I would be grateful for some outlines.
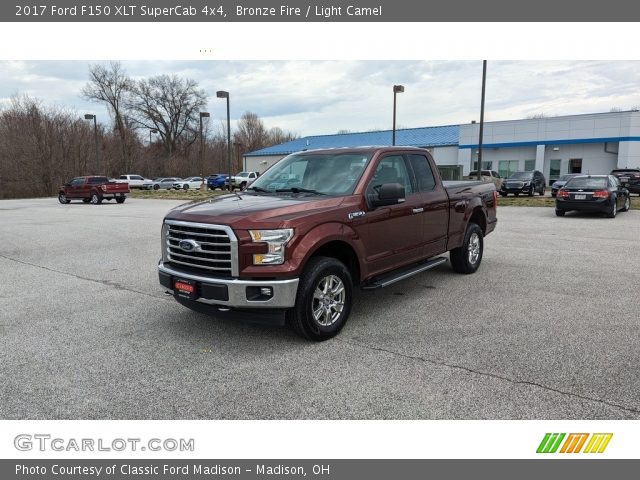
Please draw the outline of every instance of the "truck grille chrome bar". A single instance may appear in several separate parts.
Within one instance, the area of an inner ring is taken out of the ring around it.
[[[163,257],[166,262],[192,269],[223,276],[238,277],[238,241],[231,228],[223,225],[214,225],[172,220],[165,220],[163,228]]]

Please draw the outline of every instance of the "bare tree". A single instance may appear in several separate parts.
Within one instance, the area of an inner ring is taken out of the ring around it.
[[[282,144],[298,138],[298,135],[294,133],[289,131],[285,131],[279,127],[274,127],[269,130],[267,140],[267,146]]]
[[[200,89],[196,81],[189,79],[183,79],[175,75],[160,75],[150,78],[137,81],[132,88],[127,105],[135,125],[148,129],[157,129],[164,145],[165,152],[170,155],[189,146],[197,139],[198,129],[198,115],[201,108],[206,105],[207,96],[204,90]]]
[[[130,77],[126,74],[119,62],[111,62],[108,67],[98,64],[90,65],[89,70],[90,80],[82,90],[82,97],[90,101],[106,103],[109,110],[114,120],[114,129],[120,140],[120,157],[121,168],[126,172],[130,171],[133,161],[133,154],[135,139],[125,114],[125,103],[127,94],[131,91],[134,83]]]
[[[236,132],[234,135],[234,142],[242,144],[245,151],[254,151],[265,147],[268,142],[268,133],[262,120],[255,113],[247,111],[243,114],[238,123]]]

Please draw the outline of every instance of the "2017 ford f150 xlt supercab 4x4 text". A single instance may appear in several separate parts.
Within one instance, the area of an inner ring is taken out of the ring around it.
[[[162,257],[159,264],[160,283],[183,305],[200,312],[232,311],[239,315],[244,311],[274,317],[276,313],[302,336],[312,340],[324,340],[338,333],[349,317],[355,288],[370,289],[382,288],[447,261],[439,255],[450,251],[450,262],[455,271],[468,274],[476,271],[482,259],[484,237],[495,229],[497,197],[494,184],[472,181],[442,182],[434,161],[426,149],[391,147],[380,148],[359,148],[306,151],[289,155],[270,168],[245,191],[179,206],[167,214],[162,227]]]

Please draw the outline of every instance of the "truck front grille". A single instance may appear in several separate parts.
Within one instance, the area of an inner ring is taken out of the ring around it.
[[[163,231],[163,259],[177,268],[183,267],[219,276],[237,276],[238,265],[237,244],[237,239],[230,227],[221,225],[213,225],[171,220],[165,220]]]

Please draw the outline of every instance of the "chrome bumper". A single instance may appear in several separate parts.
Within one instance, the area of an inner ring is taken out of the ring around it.
[[[267,280],[263,281],[257,280],[225,279],[208,277],[186,273],[165,265],[161,260],[157,266],[160,273],[171,276],[211,285],[226,285],[228,292],[228,300],[212,300],[200,297],[195,301],[206,304],[225,306],[232,308],[292,308],[295,304],[299,280],[298,278],[283,280]],[[255,301],[247,299],[247,287],[269,287],[274,291],[271,299]],[[173,289],[167,289],[173,294]]]

